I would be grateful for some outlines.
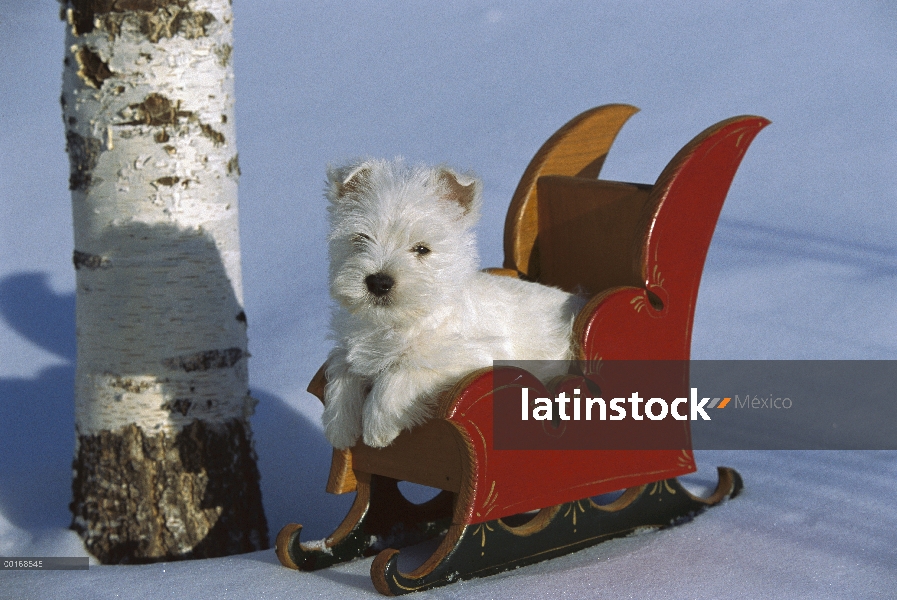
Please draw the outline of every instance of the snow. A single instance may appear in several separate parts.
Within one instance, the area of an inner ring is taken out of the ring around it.
[[[603,171],[603,178],[651,183],[681,146],[710,124],[737,114],[760,114],[774,121],[752,144],[731,188],[707,262],[694,324],[693,357],[742,359],[896,359],[897,353],[896,123],[893,113],[897,90],[897,9],[887,2],[496,2],[385,3],[237,1],[235,58],[244,285],[250,337],[252,391],[260,400],[253,422],[271,538],[287,522],[302,522],[304,539],[324,537],[340,522],[352,498],[323,493],[330,455],[318,423],[321,405],[303,390],[326,355],[327,296],[323,188],[325,165],[357,156],[394,156],[473,169],[483,176],[486,208],[479,230],[483,265],[500,265],[503,214],[519,177],[537,147],[567,119],[599,103],[626,102],[643,109],[623,128]],[[609,542],[579,553],[497,576],[453,584],[418,597],[889,598],[897,584],[897,452],[740,452],[700,451],[692,486],[711,488],[718,463],[738,468],[747,484],[743,495],[678,528]],[[67,527],[73,441],[74,281],[68,167],[59,104],[64,33],[56,1],[0,1],[0,321],[0,556],[85,556],[82,544]],[[271,550],[221,559],[141,566],[91,566],[90,571],[0,572],[1,598],[349,598],[374,596],[367,559],[308,574],[282,568]]]

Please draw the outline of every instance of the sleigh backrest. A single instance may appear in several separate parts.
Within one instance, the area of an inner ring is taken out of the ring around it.
[[[631,184],[566,176],[549,175],[540,177],[537,183],[540,201],[538,205],[538,281],[573,292],[593,296],[612,287],[641,285],[639,269],[635,259],[639,245],[643,243],[643,215],[650,196],[651,186]]]
[[[622,104],[594,108],[571,121],[544,144],[526,171],[512,201],[505,228],[505,267],[536,281],[594,297],[577,322],[578,341],[585,358],[622,359],[689,359],[691,326],[704,261],[723,202],[742,157],[756,134],[769,123],[765,118],[748,116],[731,118],[708,128],[684,147],[665,168],[654,185],[622,183],[596,179],[610,146],[621,126],[637,109]]]

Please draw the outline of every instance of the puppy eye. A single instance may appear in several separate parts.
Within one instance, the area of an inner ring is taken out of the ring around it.
[[[415,253],[419,256],[423,256],[430,253],[432,251],[427,246],[421,243],[418,243],[410,250]]]

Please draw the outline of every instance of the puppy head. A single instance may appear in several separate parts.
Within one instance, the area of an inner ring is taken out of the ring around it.
[[[329,241],[330,259],[330,286],[333,297],[352,312],[378,321],[395,322],[423,317],[434,310],[476,270],[478,262],[472,228],[479,216],[481,182],[472,176],[459,174],[445,167],[428,168],[407,166],[400,160],[390,162],[371,160],[328,170],[327,192],[331,229]]]

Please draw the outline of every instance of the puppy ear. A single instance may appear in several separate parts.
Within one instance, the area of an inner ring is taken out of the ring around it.
[[[336,168],[328,168],[329,197],[335,201],[343,199],[348,195],[364,188],[369,181],[372,169],[368,162],[363,162]]]
[[[447,167],[441,167],[437,170],[436,177],[442,191],[442,199],[457,203],[464,211],[465,215],[478,213],[480,201],[481,182],[476,178],[464,175],[459,175]]]

